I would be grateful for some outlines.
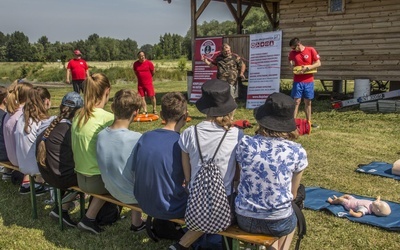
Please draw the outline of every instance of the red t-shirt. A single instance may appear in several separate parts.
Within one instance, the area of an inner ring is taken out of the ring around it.
[[[86,79],[86,72],[88,69],[88,67],[86,61],[82,59],[72,59],[68,62],[67,69],[71,69],[72,80],[82,80]]]
[[[316,50],[312,47],[305,47],[304,51],[299,52],[295,51],[292,50],[289,54],[289,61],[294,61],[294,66],[301,66],[310,65],[319,60],[320,60],[320,57]],[[294,82],[313,82],[314,80],[313,74],[302,74],[296,75],[295,73],[294,78]]]
[[[140,85],[152,85],[152,78],[154,70],[154,66],[152,62],[148,60],[143,61],[145,62],[135,61],[133,65],[133,69],[137,77],[139,86]]]

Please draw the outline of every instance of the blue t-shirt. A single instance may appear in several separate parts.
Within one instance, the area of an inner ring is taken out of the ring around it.
[[[134,150],[134,158],[132,167],[135,175],[134,194],[140,206],[145,213],[155,218],[167,220],[177,218],[183,218],[185,213],[187,200],[188,196],[183,187],[184,176],[181,158],[181,150],[178,141],[180,136],[178,132],[162,129],[157,129],[149,132],[144,133],[138,142]]]
[[[97,141],[97,160],[103,182],[104,182],[106,188],[112,196],[124,203],[129,204],[138,204],[133,194],[134,177],[131,170],[133,149],[141,136],[141,134],[127,129],[113,129],[107,127],[98,134]]]
[[[4,118],[6,114],[6,112],[4,110],[0,109],[0,161],[8,161],[8,159],[5,144],[3,133],[3,124]]]

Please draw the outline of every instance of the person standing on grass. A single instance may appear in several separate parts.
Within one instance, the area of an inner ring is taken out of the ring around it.
[[[299,138],[293,113],[295,109],[295,102],[290,96],[280,93],[274,93],[269,95],[264,104],[254,110],[254,116],[259,126],[254,137],[245,135],[239,143],[236,152],[236,159],[240,168],[240,181],[238,187],[238,194],[235,200],[237,220],[239,227],[246,232],[257,234],[264,234],[279,237],[278,241],[273,244],[273,249],[286,250],[290,247],[297,223],[297,219],[292,206],[292,201],[296,197],[304,169],[308,166],[307,154],[304,148],[293,140]]]
[[[113,114],[104,110],[104,108],[108,101],[111,88],[110,80],[103,73],[94,73],[85,80],[84,102],[84,106],[78,110],[72,122],[71,135],[72,148],[75,165],[75,172],[77,173],[78,185],[81,190],[86,193],[105,194],[109,194],[102,179],[97,160],[96,146],[98,133],[103,129],[111,125],[114,119]],[[91,232],[98,235],[102,230],[96,222],[96,217],[102,206],[104,205],[105,201],[94,196],[85,215],[78,224],[78,228]]]
[[[183,94],[176,92],[171,92],[164,95],[161,99],[161,110],[160,114],[165,123],[165,127],[144,133],[136,145],[133,156],[132,168],[135,178],[134,194],[144,212],[150,216],[161,221],[180,218],[184,218],[188,196],[183,186],[184,176],[182,165],[181,150],[178,143],[181,128],[186,124],[187,112],[187,102]],[[182,233],[178,238],[183,235]]]
[[[135,180],[131,168],[134,147],[141,136],[141,133],[129,130],[129,126],[133,121],[134,118],[138,113],[142,104],[141,98],[138,94],[131,90],[126,90],[122,89],[115,93],[111,107],[114,113],[114,121],[110,126],[105,128],[98,134],[97,143],[97,159],[102,179],[106,188],[113,197],[126,204],[138,204],[133,192]],[[131,210],[131,225],[130,229],[136,233],[145,229],[145,223],[141,217],[141,212]],[[150,194],[146,191],[146,195]]]
[[[222,47],[222,53],[215,58],[215,61],[211,61],[206,57],[202,54],[202,59],[209,67],[217,66],[217,79],[227,81],[230,85],[230,93],[234,99],[238,98],[238,80],[245,79],[244,73],[246,69],[246,65],[239,56],[235,55],[232,53],[230,45],[225,42]]]
[[[142,51],[138,51],[137,56],[138,60],[133,63],[133,70],[137,78],[138,82],[138,92],[142,98],[142,103],[143,113],[147,115],[147,106],[145,96],[148,96],[151,100],[153,108],[153,113],[157,115],[156,104],[156,100],[154,87],[153,82],[153,78],[155,71],[154,65],[151,61],[146,59],[145,53]]]
[[[75,49],[74,54],[74,58],[69,61],[67,66],[66,79],[66,83],[70,85],[70,74],[72,78],[72,80],[73,90],[78,93],[83,93],[84,91],[84,81],[89,75],[88,65],[87,64],[85,60],[81,57],[82,55],[80,51]]]
[[[53,187],[61,189],[61,196],[64,197],[67,189],[73,186],[78,186],[77,177],[74,171],[75,166],[71,144],[71,122],[77,110],[83,106],[83,100],[79,93],[73,92],[68,92],[63,98],[61,102],[59,115],[54,119],[47,129],[40,134],[36,142],[36,157],[40,172],[44,180]],[[72,227],[76,227],[76,223],[72,221],[67,210],[70,208],[70,203],[62,204],[62,217],[65,224]],[[49,214],[50,217],[57,219],[59,218],[59,208],[57,204]]]
[[[292,70],[297,66],[302,66],[302,68],[298,74],[294,74],[293,83],[293,87],[291,92],[291,96],[295,101],[296,106],[294,112],[294,118],[296,118],[298,113],[299,108],[302,98],[304,99],[305,111],[306,118],[311,124],[312,128],[318,128],[318,125],[312,122],[311,116],[312,112],[311,103],[314,98],[314,78],[313,74],[307,72],[315,69],[321,66],[320,56],[316,50],[312,47],[305,47],[301,42],[299,38],[292,38],[289,43],[291,50],[288,57],[290,66]]]

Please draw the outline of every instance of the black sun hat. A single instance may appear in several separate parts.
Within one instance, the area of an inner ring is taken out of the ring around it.
[[[196,105],[197,108],[200,112],[209,116],[224,116],[235,110],[237,107],[237,105],[230,93],[230,85],[225,81],[217,79],[213,79],[205,82],[202,86],[202,94],[201,98],[197,100]]]
[[[253,113],[255,118],[260,125],[268,129],[279,132],[291,132],[297,129],[294,117],[295,103],[293,99],[289,96],[285,94],[275,92],[268,96],[264,104],[259,107],[255,109]]]

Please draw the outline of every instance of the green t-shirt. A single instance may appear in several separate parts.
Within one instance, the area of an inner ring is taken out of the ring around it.
[[[86,124],[78,126],[78,118],[76,117],[73,119],[71,131],[72,148],[75,164],[75,171],[81,174],[89,176],[100,175],[100,171],[98,166],[97,159],[96,151],[97,137],[98,133],[105,128],[111,125],[114,119],[114,115],[100,108],[94,108],[93,116],[88,120]]]

